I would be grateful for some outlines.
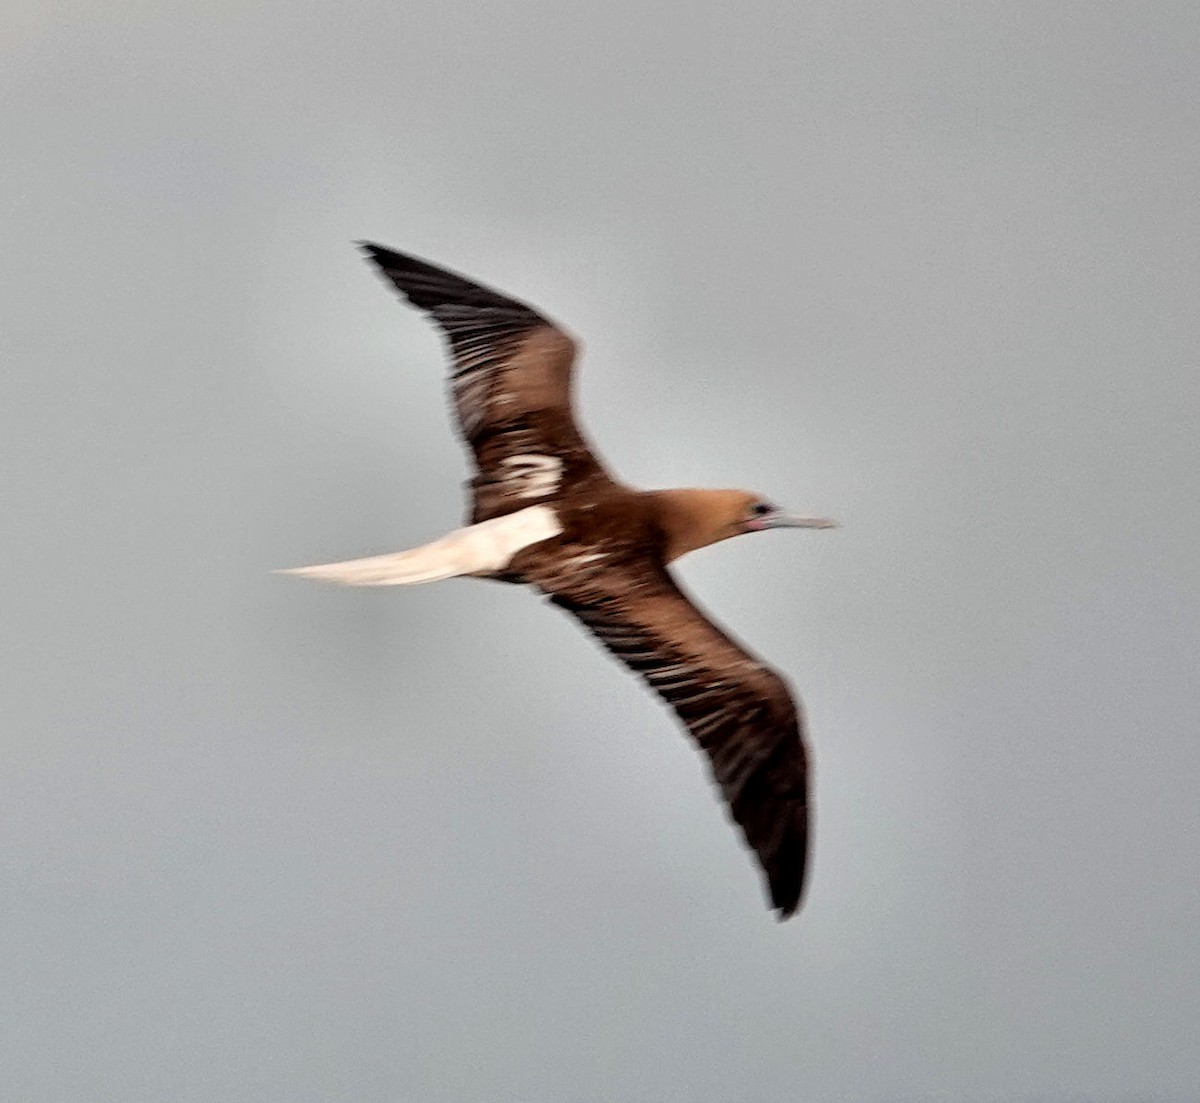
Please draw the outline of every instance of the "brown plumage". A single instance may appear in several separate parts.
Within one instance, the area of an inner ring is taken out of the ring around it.
[[[804,892],[809,828],[807,772],[800,715],[784,680],[718,627],[681,592],[667,565],[686,553],[735,535],[775,527],[829,527],[833,522],[789,514],[745,491],[685,489],[644,492],[621,485],[604,469],[576,425],[570,399],[576,344],[569,335],[530,307],[445,269],[368,243],[363,250],[407,300],[430,315],[447,337],[452,361],[451,392],[460,430],[475,458],[470,526],[420,550],[297,572],[354,584],[391,584],[467,574],[533,585],[580,621],[603,646],[661,695],[705,752],[731,813],[763,868],[772,905],[783,919],[795,913]]]

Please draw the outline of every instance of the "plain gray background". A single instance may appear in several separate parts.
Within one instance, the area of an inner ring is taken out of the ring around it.
[[[0,1098],[15,1101],[546,1101],[1196,1100],[1200,1088],[1197,406],[1200,7],[1183,3],[465,2],[9,3],[3,16],[0,301],[4,534]],[[699,553],[680,572],[697,598],[792,678],[810,713],[819,821],[809,903],[795,922],[777,926],[695,753],[664,711],[567,619],[520,590],[462,580],[408,591],[346,591],[268,575],[268,569],[405,548],[458,524],[465,463],[445,417],[438,337],[385,290],[349,244],[364,237],[429,256],[531,300],[581,335],[583,416],[609,462],[635,484],[741,485],[844,522],[836,533],[770,533]]]

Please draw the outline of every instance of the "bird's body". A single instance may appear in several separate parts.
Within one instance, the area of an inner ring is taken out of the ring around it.
[[[567,334],[532,308],[445,269],[374,245],[365,245],[366,253],[410,303],[430,314],[448,338],[452,359],[451,390],[460,429],[475,458],[469,525],[418,549],[289,572],[354,585],[398,585],[465,575],[531,585],[581,621],[613,655],[642,677],[672,708],[707,754],[732,815],[763,866],[773,906],[784,919],[795,912],[803,893],[809,826],[806,765],[799,713],[783,679],[723,632],[680,591],[667,566],[685,553],[745,532],[777,527],[830,527],[831,521],[787,514],[747,491],[691,489],[640,491],[619,483],[605,470],[577,427],[570,401],[576,344]]]

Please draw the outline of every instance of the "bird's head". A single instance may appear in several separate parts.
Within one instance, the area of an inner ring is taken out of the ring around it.
[[[836,527],[838,523],[830,519],[794,513],[780,507],[767,498],[747,492],[735,492],[739,497],[739,519],[741,532],[752,532],[775,528],[815,528],[822,529]]]
[[[686,553],[741,534],[777,528],[836,528],[836,522],[828,519],[789,512],[761,495],[748,491],[734,490],[681,489],[657,492],[667,536],[667,560],[671,561]]]

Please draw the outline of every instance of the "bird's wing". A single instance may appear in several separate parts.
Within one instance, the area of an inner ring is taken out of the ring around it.
[[[471,484],[476,501],[472,521],[481,521],[610,480],[576,426],[571,407],[571,380],[576,344],[568,334],[527,305],[428,262],[364,242],[363,251],[411,304],[430,315],[445,335],[453,363],[449,385],[461,433],[473,451],[477,472]]]
[[[636,673],[669,704],[710,759],[712,771],[732,814],[763,869],[772,903],[782,920],[795,913],[803,893],[808,840],[807,770],[801,716],[784,680],[709,620],[677,586],[665,567],[647,559],[597,570],[589,577],[564,578],[549,567],[532,578],[553,602],[576,616],[614,656]]]

